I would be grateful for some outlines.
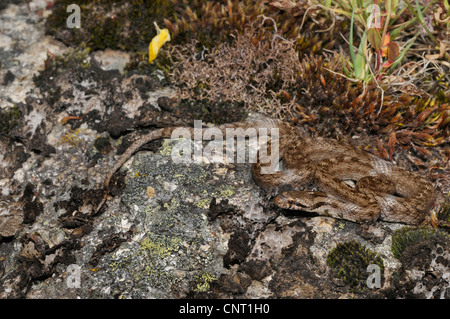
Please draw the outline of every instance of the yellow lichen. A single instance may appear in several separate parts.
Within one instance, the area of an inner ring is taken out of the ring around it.
[[[160,154],[164,156],[170,156],[172,152],[172,151],[173,144],[171,142],[172,140],[167,139],[169,140],[164,140],[162,145],[161,147]]]
[[[225,186],[226,188],[220,191],[220,196],[224,198],[226,198],[231,196],[236,192],[234,191],[232,186]]]
[[[174,252],[178,251],[181,243],[181,239],[174,237],[168,237],[165,236],[161,239],[151,238],[147,237],[140,241],[141,249],[147,252],[150,256],[155,257],[164,258],[170,256]]]
[[[209,290],[210,288],[210,283],[218,279],[213,275],[210,273],[205,273],[203,274],[197,278],[197,284],[195,289],[194,290],[194,291],[201,292],[205,292]]]
[[[133,174],[133,178],[141,177],[145,177],[148,175],[146,174],[141,174],[140,172],[136,172]]]
[[[75,131],[70,130],[61,136],[61,143],[59,144],[68,144],[72,146],[74,148],[76,148],[82,141],[83,140],[78,137],[79,133],[83,130],[80,129],[78,129]]]
[[[196,203],[196,206],[200,208],[207,208],[208,205],[211,200],[210,198],[206,198],[202,200],[201,200]]]

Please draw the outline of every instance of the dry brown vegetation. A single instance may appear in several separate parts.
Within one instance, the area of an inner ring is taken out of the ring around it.
[[[255,24],[242,34],[236,36],[236,40],[231,43],[222,43],[210,50],[205,49],[199,53],[195,42],[177,48],[174,54],[174,58],[179,61],[172,76],[175,81],[181,85],[181,98],[188,98],[216,100],[223,99],[242,102],[250,109],[269,113],[279,117],[290,111],[297,101],[288,97],[290,91],[296,87],[297,76],[301,68],[301,64],[291,42],[266,32],[257,32],[257,28],[264,26]]]

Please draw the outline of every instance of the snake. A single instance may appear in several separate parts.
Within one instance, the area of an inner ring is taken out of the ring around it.
[[[324,137],[311,138],[302,136],[294,125],[285,121],[273,119],[261,119],[253,121],[230,123],[216,126],[225,135],[228,129],[234,129],[245,137],[251,137],[251,128],[277,129],[278,159],[282,164],[282,169],[272,169],[275,165],[265,158],[272,155],[270,146],[273,141],[269,140],[259,148],[267,148],[263,157],[260,149],[256,162],[251,165],[252,178],[259,187],[277,192],[272,202],[281,209],[311,212],[316,214],[359,223],[372,222],[379,220],[414,225],[422,223],[436,202],[436,191],[430,181],[416,173],[403,168],[347,143]],[[174,131],[181,128],[186,130],[195,137],[194,127],[166,127],[154,130],[136,139],[119,158],[107,174],[103,182],[104,196],[95,210],[97,214],[107,200],[108,186],[113,175],[142,146],[157,139],[170,138]],[[207,128],[202,128],[202,137]],[[279,193],[279,189],[289,189]],[[270,169],[269,173],[263,169]]]

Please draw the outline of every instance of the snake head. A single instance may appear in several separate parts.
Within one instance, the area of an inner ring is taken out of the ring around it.
[[[283,208],[291,209],[290,206],[291,208],[294,204],[294,200],[290,195],[289,197],[289,193],[285,192],[284,192],[275,197],[274,202],[278,207]]]

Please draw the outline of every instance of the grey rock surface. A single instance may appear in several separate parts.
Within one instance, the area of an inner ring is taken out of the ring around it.
[[[104,53],[87,54],[81,59],[59,42],[44,35],[42,19],[22,5],[10,5],[0,13],[0,79],[7,78],[0,87],[0,106],[3,112],[17,107],[21,115],[16,126],[0,138],[0,298],[7,298],[356,298],[449,298],[450,290],[448,242],[431,237],[415,247],[419,260],[410,251],[407,260],[395,258],[391,250],[393,232],[404,225],[381,223],[364,225],[298,212],[283,211],[274,206],[268,195],[253,182],[249,164],[213,163],[206,157],[200,162],[175,163],[171,154],[175,141],[167,140],[153,143],[130,160],[113,179],[107,203],[97,216],[90,213],[103,195],[102,179],[141,128],[151,129],[162,124],[175,124],[163,104],[175,97],[174,89],[158,82],[158,75],[121,74],[126,54],[108,52],[106,67],[98,62]],[[327,263],[328,254],[339,244],[353,240],[359,242],[380,255],[384,262],[384,280],[379,288],[354,290]],[[73,53],[61,73],[44,65],[65,52]],[[86,118],[60,123],[66,116],[80,116],[87,113]]]

